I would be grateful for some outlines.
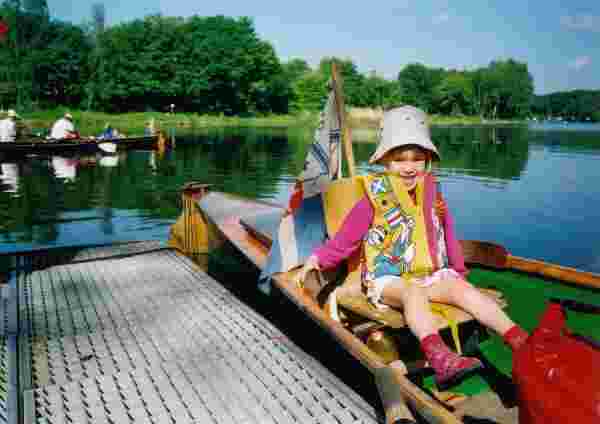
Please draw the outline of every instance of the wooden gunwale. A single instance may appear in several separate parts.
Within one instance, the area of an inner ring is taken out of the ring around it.
[[[521,257],[511,255],[504,247],[493,243],[473,240],[462,240],[461,242],[465,256],[465,261],[469,263],[476,264],[498,269],[503,269],[526,273],[532,275],[537,275],[571,284],[592,288],[600,289],[600,275],[542,261]]]

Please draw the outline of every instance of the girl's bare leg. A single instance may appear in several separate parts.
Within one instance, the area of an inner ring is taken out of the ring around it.
[[[440,280],[429,287],[422,289],[427,292],[427,296],[430,300],[453,305],[460,307],[474,316],[477,321],[501,335],[504,335],[515,324],[498,305],[494,300],[482,293],[466,281],[459,279]]]
[[[437,329],[434,324],[434,319],[430,310],[428,293],[422,288],[398,278],[394,283],[387,285],[382,292],[382,301],[386,304],[403,309],[405,318],[408,326],[415,335],[420,339],[437,332]]]
[[[383,303],[404,309],[405,318],[410,329],[420,338],[437,331],[432,314],[429,307],[429,300],[458,306],[471,314],[481,323],[502,335],[515,325],[494,300],[483,294],[466,281],[459,279],[441,280],[428,287],[421,287],[414,284],[410,284],[400,278],[395,282],[384,288],[382,297]]]
[[[407,282],[401,279],[397,279],[392,283],[385,286],[382,294],[383,302],[392,306],[399,306],[404,308],[404,313],[408,326],[418,338],[424,354],[430,364],[435,371],[435,380],[439,390],[445,390],[446,387],[456,383],[460,379],[481,368],[482,364],[478,359],[461,356],[449,349],[438,333],[429,305],[430,295],[428,289]]]

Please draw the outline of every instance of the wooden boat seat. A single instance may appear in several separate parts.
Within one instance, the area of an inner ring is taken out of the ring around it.
[[[368,301],[365,295],[360,294],[337,296],[337,302],[339,307],[354,314],[364,318],[368,321],[372,321],[381,324],[385,327],[390,327],[394,329],[402,329],[407,325],[402,311],[391,307],[383,309],[376,308]],[[475,318],[467,312],[457,307],[445,305],[450,318],[459,324],[473,320]],[[500,307],[505,308],[507,303],[501,292],[491,289],[483,289],[478,289],[497,302]],[[438,314],[434,314],[434,319],[439,330],[448,327],[448,320]]]

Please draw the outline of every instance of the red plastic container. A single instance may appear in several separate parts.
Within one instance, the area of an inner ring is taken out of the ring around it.
[[[513,357],[513,378],[518,387],[519,405],[519,424],[600,424],[600,348],[571,334],[566,327],[565,315],[560,305],[551,303],[543,314],[538,327]]]

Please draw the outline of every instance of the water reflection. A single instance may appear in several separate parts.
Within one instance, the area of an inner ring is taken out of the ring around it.
[[[4,223],[0,231],[0,249],[7,250],[51,244],[95,243],[136,239],[166,239],[169,226],[180,213],[180,187],[189,180],[212,184],[214,189],[284,203],[293,183],[303,166],[306,149],[312,138],[312,130],[260,129],[207,129],[194,133],[176,132],[177,148],[170,151],[131,151],[112,156],[37,157],[1,163],[0,220]],[[600,204],[600,188],[589,182],[597,180],[597,164],[600,157],[600,131],[558,131],[531,129],[524,127],[434,127],[431,133],[442,155],[442,162],[435,169],[441,180],[444,193],[454,212],[460,237],[496,241],[504,244],[517,254],[599,271],[598,259],[600,227],[589,224],[597,220],[596,206]],[[375,147],[374,143],[356,142],[353,149],[360,171],[364,171]]]
[[[465,128],[451,127],[433,128],[432,136],[440,150],[442,161],[439,167],[440,175],[456,174],[458,173],[465,177],[472,176],[483,178],[489,181],[493,181],[499,186],[505,185],[506,181],[520,178],[527,164],[529,151],[528,133],[525,127],[507,127],[503,128],[477,127]]]
[[[19,173],[18,164],[14,163],[2,163],[0,166],[1,173],[0,178],[2,182],[2,191],[9,193],[17,193],[19,186]]]
[[[56,156],[51,157],[51,164],[54,170],[54,174],[56,178],[62,179],[68,181],[75,181],[77,173],[77,164],[78,162],[76,158],[68,157]]]
[[[119,162],[119,156],[117,155],[103,155],[98,162],[98,163],[101,167],[112,168],[117,166]]]

